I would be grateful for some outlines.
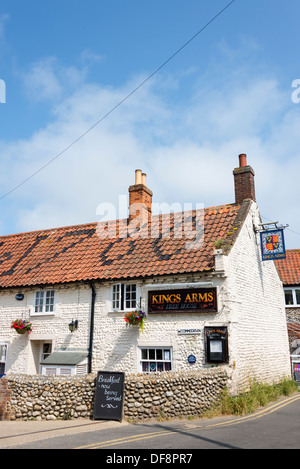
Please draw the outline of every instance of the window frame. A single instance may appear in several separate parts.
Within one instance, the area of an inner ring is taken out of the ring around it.
[[[8,347],[8,343],[6,342],[0,342],[0,348],[5,347],[5,357],[4,355],[5,361],[2,361],[3,356],[0,353],[0,363],[5,365],[4,366],[3,373],[1,373],[1,368],[0,371],[0,376],[4,375],[6,374],[7,364]]]
[[[285,306],[291,308],[300,308],[300,301],[299,299],[299,303],[297,303],[297,296],[296,291],[299,291],[299,295],[300,293],[300,286],[294,286],[292,287],[284,287],[284,294],[285,302]],[[286,301],[286,293],[287,291],[291,291],[292,293],[292,297],[293,303],[291,304],[287,304]]]
[[[154,372],[158,373],[170,371],[174,371],[173,368],[173,351],[171,346],[139,346],[139,369],[141,373],[150,374]],[[155,358],[150,358],[150,350],[155,352]],[[162,358],[158,358],[157,351],[162,351]],[[143,351],[147,351],[147,358],[143,358]],[[165,358],[165,352],[169,353],[169,359]],[[151,363],[156,365],[155,369],[151,369]],[[158,369],[157,364],[161,364],[163,369]],[[147,368],[142,364],[148,364],[148,369],[144,369]],[[171,365],[166,367],[166,363],[167,364]]]
[[[76,375],[76,366],[69,365],[42,365],[41,375],[46,376],[72,376]]]
[[[40,290],[35,292],[34,296],[34,300],[33,309],[31,313],[32,316],[50,315],[54,315],[55,313],[55,309],[56,293],[54,289],[48,289],[44,290]],[[36,311],[37,308],[41,308],[41,311]],[[51,310],[47,311],[48,307]]]
[[[120,282],[112,285],[111,290],[111,302],[112,310],[117,312],[118,311],[122,312],[131,311],[138,307],[138,288],[137,284],[133,282],[131,283]],[[133,287],[135,287],[135,291],[133,291]],[[128,301],[131,304],[127,305]],[[132,304],[135,302],[135,305]]]

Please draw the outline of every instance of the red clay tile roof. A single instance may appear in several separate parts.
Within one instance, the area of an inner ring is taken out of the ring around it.
[[[100,238],[97,234],[97,223],[87,224],[12,235],[0,237],[0,288],[36,285],[50,285],[69,282],[94,280],[99,279],[105,280],[148,277],[160,275],[210,271],[214,269],[214,241],[221,238],[225,241],[224,249],[229,251],[247,211],[250,201],[239,206],[232,204],[205,209],[205,217],[204,222],[205,230],[204,241],[201,247],[191,250],[185,249],[186,238],[178,239],[172,235],[176,230],[176,221],[172,220],[169,239],[162,235],[158,237],[136,238],[128,237]],[[157,221],[165,220],[166,215],[153,217]]]
[[[281,279],[284,285],[300,285],[300,249],[295,249],[293,250],[286,250],[286,259],[283,259],[275,261]]]
[[[293,337],[293,339],[300,339],[300,324],[295,322],[287,322],[287,327],[289,335]]]

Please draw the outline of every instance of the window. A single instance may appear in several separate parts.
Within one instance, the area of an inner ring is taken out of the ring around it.
[[[143,347],[140,349],[141,359],[140,361],[141,365],[141,371],[147,373],[152,372],[156,372],[171,371],[172,367],[172,358],[171,348],[163,348],[151,347],[147,348]]]
[[[122,309],[120,307],[121,285],[122,284],[116,284],[118,285],[113,285],[112,302],[112,306],[114,310]]]
[[[5,374],[6,370],[6,365],[7,349],[7,345],[2,343],[2,345],[0,342],[0,377]]]
[[[48,290],[46,291],[40,291],[36,292],[35,297],[35,306],[34,313],[37,314],[50,314],[54,312],[55,293],[54,290]]]
[[[286,288],[284,289],[285,297],[285,302],[286,306],[299,306],[300,308],[300,288]]]
[[[137,288],[136,284],[120,284],[122,283],[113,285],[112,290],[112,310],[118,310],[122,311],[124,310],[133,309],[137,307]]]
[[[87,364],[79,364],[81,365],[73,366],[42,366],[42,375],[51,376],[51,375],[62,376],[69,376],[82,375],[87,374]]]
[[[41,361],[45,360],[51,353],[52,351],[52,343],[44,343],[43,342],[42,347]]]

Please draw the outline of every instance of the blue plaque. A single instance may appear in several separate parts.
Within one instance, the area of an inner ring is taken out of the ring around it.
[[[195,364],[196,362],[196,357],[193,355],[189,355],[188,358],[188,362],[191,364]]]

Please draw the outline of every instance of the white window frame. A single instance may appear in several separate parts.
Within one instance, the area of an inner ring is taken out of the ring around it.
[[[2,347],[6,347],[5,353],[5,357],[0,353],[0,362],[3,363],[4,363],[4,370],[3,374],[7,373],[6,372],[7,362],[8,344],[4,342],[0,342],[0,352],[3,352],[1,351]],[[5,360],[4,361],[2,360],[3,356]]]
[[[57,376],[74,376],[78,375],[78,376],[87,374],[87,363],[83,362],[77,365],[42,365],[41,368],[41,374],[43,375],[50,376],[48,375]]]
[[[44,341],[41,346],[41,352],[40,361],[42,361],[46,359],[52,352],[53,345],[52,341]],[[49,350],[47,351],[45,351],[45,347],[43,346],[49,346]]]
[[[121,284],[120,283],[112,285],[111,293],[112,299],[111,297],[112,304],[112,308],[115,312],[116,311],[120,310],[121,300]]]
[[[113,311],[132,311],[138,307],[138,287],[136,283],[118,283],[112,285],[111,290],[111,302]],[[135,288],[135,293],[133,290],[133,285]]]
[[[173,356],[172,347],[168,346],[139,346],[139,362],[140,372],[145,373],[172,371],[173,369]],[[145,351],[147,351],[147,354],[145,358]],[[153,368],[155,364],[155,369]],[[150,366],[153,365],[153,367]]]
[[[42,375],[46,375],[47,376],[51,375],[56,376],[72,376],[76,375],[76,366],[60,365],[42,365]]]
[[[300,294],[300,286],[298,287],[284,287],[284,294],[287,291],[291,291],[292,293],[293,304],[287,304],[285,301],[285,306],[293,308],[298,307],[300,308],[300,302],[298,303],[297,304],[296,290],[298,290]]]
[[[55,298],[56,300],[55,290],[51,289],[46,289],[48,290],[40,290],[35,292],[33,309],[31,315],[54,315],[55,313]],[[36,311],[36,309],[41,307],[41,311]],[[50,302],[46,300],[52,299],[54,300]],[[48,312],[47,309],[51,309]]]

